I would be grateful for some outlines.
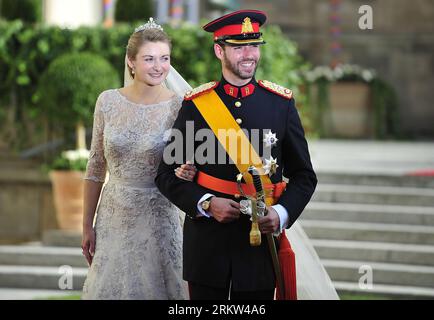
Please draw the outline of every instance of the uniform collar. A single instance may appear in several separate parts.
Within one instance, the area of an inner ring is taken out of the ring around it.
[[[255,78],[253,77],[249,83],[243,86],[237,86],[233,85],[227,81],[224,77],[222,77],[221,84],[226,94],[235,98],[244,98],[253,94],[255,89],[257,85]]]

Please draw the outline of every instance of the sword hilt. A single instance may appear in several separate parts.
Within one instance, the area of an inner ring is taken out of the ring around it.
[[[259,173],[255,167],[252,166],[248,168],[248,172],[252,175],[253,180],[255,189],[257,194],[256,197],[256,204],[255,208],[252,213],[257,215],[261,211],[266,212],[266,206],[264,201],[264,197],[265,198],[261,179]],[[275,246],[274,239],[272,234],[267,234],[266,236],[270,252],[272,259],[273,267],[277,282],[279,283],[280,293],[283,298],[284,296],[284,284],[279,262],[277,251]],[[252,228],[251,235],[254,228],[255,228],[252,223]],[[250,236],[252,247],[252,235]],[[259,241],[261,238],[259,236]]]
[[[255,167],[251,166],[252,167],[249,167],[248,171],[251,175],[253,179],[253,183],[256,191],[258,193],[263,193],[263,188],[262,183],[260,178],[259,173]]]

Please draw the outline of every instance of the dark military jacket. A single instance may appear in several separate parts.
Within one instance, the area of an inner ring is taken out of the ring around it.
[[[160,164],[155,182],[161,193],[188,215],[184,223],[183,258],[183,274],[185,280],[214,287],[226,287],[230,279],[235,291],[255,291],[272,289],[275,285],[275,281],[270,254],[265,236],[262,236],[262,244],[258,248],[249,245],[249,234],[251,226],[250,216],[241,215],[239,219],[230,223],[219,223],[213,218],[197,217],[198,212],[197,205],[202,196],[209,193],[219,197],[224,197],[239,201],[234,197],[205,188],[194,182],[189,182],[175,177],[174,170],[179,164],[168,165],[163,160]],[[266,81],[258,83],[254,78],[244,87],[233,86],[223,79],[213,87],[241,128],[251,132],[255,129],[260,129],[260,137],[271,130],[279,140],[271,150],[272,157],[277,160],[277,172],[270,177],[273,183],[281,182],[284,175],[288,180],[287,187],[278,201],[288,212],[288,228],[295,222],[311,198],[316,186],[317,180],[311,162],[307,144],[304,133],[291,91]],[[199,90],[186,96],[173,127],[186,134],[187,121],[193,121],[195,133],[200,129],[209,127],[191,99],[207,90]],[[226,158],[226,164],[210,163],[195,163],[198,170],[215,177],[235,182],[238,172],[237,167]],[[218,139],[213,137],[215,145],[215,155],[222,151]],[[264,151],[262,143],[257,151],[261,157]],[[204,142],[195,140],[194,147],[196,149]],[[190,155],[184,154],[183,161],[191,160]],[[183,141],[184,151],[186,151],[186,141]]]

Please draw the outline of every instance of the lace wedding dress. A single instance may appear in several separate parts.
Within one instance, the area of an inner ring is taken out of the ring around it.
[[[106,169],[109,173],[109,180],[104,186],[98,207],[95,225],[96,235],[96,251],[83,288],[83,299],[188,299],[186,282],[182,279],[182,230],[179,210],[164,197],[153,184],[165,145],[163,137],[165,131],[171,128],[182,102],[182,98],[176,96],[170,100],[151,105],[136,104],[128,100],[117,90],[107,90],[100,95],[96,103],[91,151],[85,179],[101,182],[105,181]]]

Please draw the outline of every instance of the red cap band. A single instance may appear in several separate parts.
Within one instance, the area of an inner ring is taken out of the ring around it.
[[[241,24],[238,24],[234,25],[227,25],[219,29],[214,32],[214,38],[217,38],[222,36],[231,35],[236,35],[243,34],[242,29],[243,29],[243,25]],[[260,29],[259,23],[253,22],[251,24],[253,28],[253,32],[245,32],[244,34],[255,33],[259,33],[259,27]]]

